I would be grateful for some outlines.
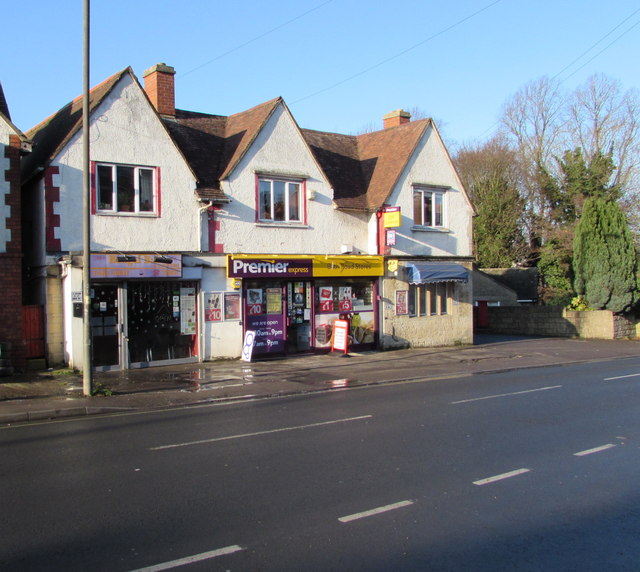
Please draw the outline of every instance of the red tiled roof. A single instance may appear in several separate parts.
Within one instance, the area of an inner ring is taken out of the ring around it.
[[[26,157],[23,166],[23,176],[25,181],[35,174],[36,170],[41,167],[46,167],[53,158],[82,127],[83,99],[81,95],[51,116],[28,131],[26,135],[33,142],[33,152]],[[90,113],[96,108],[125,74],[129,72],[135,80],[132,69],[129,67],[115,74],[89,91],[89,101]]]
[[[357,136],[351,136],[307,130],[301,130],[316,158],[327,176],[334,190],[334,201],[340,208],[371,211],[381,207],[388,198],[431,120],[420,120],[384,130]]]

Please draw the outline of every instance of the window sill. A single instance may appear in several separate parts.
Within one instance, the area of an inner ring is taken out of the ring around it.
[[[115,216],[133,217],[154,218],[158,218],[158,215],[156,213],[148,212],[140,212],[122,211],[118,212],[104,211],[100,211],[98,210],[95,214],[98,216],[116,217]]]
[[[411,226],[411,231],[418,232],[430,232],[445,233],[449,233],[452,231],[448,228],[444,227],[434,227],[418,225]]]
[[[272,228],[286,228],[307,229],[311,228],[309,225],[301,223],[293,222],[285,222],[281,221],[273,222],[267,222],[262,221],[255,223],[257,227]]]

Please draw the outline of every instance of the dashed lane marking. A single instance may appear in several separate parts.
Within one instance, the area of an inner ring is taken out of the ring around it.
[[[207,560],[221,556],[231,554],[243,550],[242,546],[234,545],[214,550],[159,564],[135,570],[131,572],[158,572],[171,569],[201,561]]]
[[[506,479],[530,472],[530,469],[526,468],[523,468],[508,472],[478,480],[473,482],[474,485],[480,486],[493,483],[502,480]]]
[[[341,517],[337,519],[343,523],[347,523],[356,520],[372,516],[409,506],[414,504],[414,502],[409,500],[402,501],[361,512]]]
[[[256,432],[206,439],[194,441],[170,444],[149,448],[149,450],[155,451],[174,448],[196,445],[213,443],[221,441],[245,438],[273,434],[282,432],[299,430],[335,424],[362,420],[372,418],[372,415],[365,415],[356,417],[339,419],[309,424],[296,426],[286,427]]]
[[[614,444],[608,444],[597,447],[575,453],[574,452],[574,456],[584,456],[600,452],[616,447],[616,445]]]
[[[554,386],[551,386],[522,391],[491,395],[487,396],[456,401],[451,402],[451,404],[460,404],[478,401],[498,398],[502,397],[506,397],[531,393],[550,390],[555,389],[562,388],[562,385],[558,385]]]

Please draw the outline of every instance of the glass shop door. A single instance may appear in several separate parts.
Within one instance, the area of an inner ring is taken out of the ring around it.
[[[93,284],[91,290],[91,322],[92,344],[92,361],[93,367],[99,370],[115,369],[120,367],[121,328],[119,316],[118,291],[118,285],[112,284]]]

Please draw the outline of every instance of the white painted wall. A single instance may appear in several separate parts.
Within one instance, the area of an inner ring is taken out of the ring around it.
[[[0,253],[5,253],[7,250],[7,245],[11,240],[11,230],[7,228],[7,220],[11,215],[10,207],[6,203],[6,198],[10,191],[10,184],[6,180],[4,174],[10,169],[9,161],[5,156],[5,146],[9,146],[9,136],[16,132],[0,117]]]
[[[153,217],[122,214],[118,215],[93,215],[91,223],[91,250],[143,251],[198,251],[200,247],[198,204],[194,195],[195,183],[194,177],[137,83],[126,73],[109,95],[92,114],[90,125],[90,156],[92,161],[161,167],[161,217]],[[60,169],[60,174],[53,179],[60,185],[60,202],[53,209],[61,218],[61,227],[55,236],[60,238],[63,252],[82,250],[82,134],[80,131],[51,163]]]
[[[237,253],[312,254],[340,254],[342,244],[354,245],[360,253],[369,253],[367,234],[367,217],[348,214],[335,210],[332,205],[333,192],[291,117],[282,104],[275,111],[245,156],[228,179],[223,182],[223,190],[232,198],[232,202],[215,215],[222,225],[216,239],[224,245],[225,251]],[[316,192],[313,200],[307,199],[307,226],[279,224],[256,224],[256,173],[304,175],[307,179],[307,193]]]
[[[402,214],[402,227],[396,229],[396,246],[392,248],[391,255],[400,255],[404,254],[428,256],[461,256],[466,257],[472,255],[472,209],[449,157],[436,131],[430,126],[418,146],[413,158],[407,166],[391,196],[389,203],[394,206],[400,206]],[[448,231],[422,231],[412,230],[413,222],[413,184],[426,184],[451,187],[446,193],[445,202],[445,222]]]

